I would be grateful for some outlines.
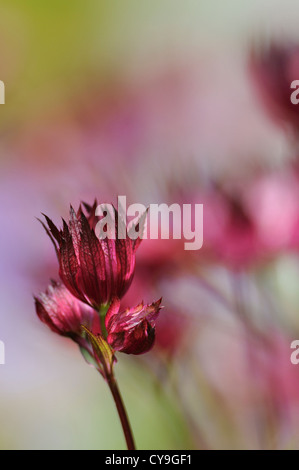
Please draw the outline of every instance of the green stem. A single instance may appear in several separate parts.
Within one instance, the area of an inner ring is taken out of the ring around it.
[[[107,381],[115,403],[119,416],[122,426],[128,450],[136,450],[133,435],[126,411],[119,389],[116,381],[114,376],[110,376]]]
[[[106,340],[108,335],[107,332],[105,324],[105,317],[108,309],[108,305],[106,308],[105,306],[101,308],[99,312],[100,320],[101,330],[103,338]]]
[[[128,450],[135,450],[135,445],[133,435],[127,414],[116,380],[113,374],[112,369],[108,370],[104,361],[103,367],[104,365],[105,376],[114,400],[118,413],[120,419],[126,442]],[[109,306],[103,306],[99,312],[102,336],[106,341],[107,337],[107,332],[105,324],[105,319]]]

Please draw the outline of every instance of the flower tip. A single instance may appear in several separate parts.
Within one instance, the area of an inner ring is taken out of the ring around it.
[[[150,306],[155,310],[156,310],[157,313],[162,309],[164,308],[164,305],[161,305],[162,301],[162,297],[156,301],[153,302]]]
[[[71,203],[70,206],[70,213],[71,217],[77,216],[76,215],[75,211],[72,205]]]

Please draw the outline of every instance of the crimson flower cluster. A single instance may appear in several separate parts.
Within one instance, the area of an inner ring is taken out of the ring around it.
[[[112,239],[108,237],[99,239],[96,235],[95,228],[99,219],[96,215],[97,202],[92,206],[84,204],[84,209],[80,206],[77,213],[70,207],[70,219],[68,224],[63,220],[63,228],[59,230],[45,214],[46,223],[41,222],[54,245],[59,264],[59,274],[62,282],[52,281],[46,292],[35,297],[36,314],[53,332],[72,339],[95,359],[103,376],[103,363],[108,352],[113,364],[115,350],[130,354],[141,354],[150,350],[155,340],[155,322],[161,308],[161,299],[148,305],[141,304],[124,310],[120,310],[120,301],[130,286],[134,275],[136,250],[141,241],[140,237],[134,240],[129,237],[127,227],[114,208],[116,235],[120,223],[125,230],[125,237]]]

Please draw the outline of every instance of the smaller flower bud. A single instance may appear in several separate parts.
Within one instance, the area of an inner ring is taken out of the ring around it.
[[[119,299],[115,299],[112,303],[108,311],[105,319],[105,323],[108,334],[107,340],[113,349],[119,351],[129,354],[142,354],[150,350],[154,344],[155,336],[155,321],[159,315],[161,299],[151,304],[145,305],[142,303],[133,308],[129,308],[119,313],[120,302]]]
[[[36,312],[41,321],[46,324],[55,333],[71,338],[82,346],[82,330],[81,325],[91,328],[96,332],[100,332],[99,318],[94,309],[76,299],[68,290],[65,286],[55,281],[52,281],[45,293],[41,293],[38,297],[35,297],[35,302]]]

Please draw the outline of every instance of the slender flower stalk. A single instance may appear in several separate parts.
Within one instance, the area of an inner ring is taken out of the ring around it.
[[[89,330],[82,325],[82,329],[85,331],[91,342],[95,358],[103,367],[99,371],[104,377],[107,382],[115,403],[122,427],[128,450],[135,450],[135,445],[133,435],[128,417],[125,406],[120,393],[117,382],[114,375],[113,366],[115,359],[111,348],[101,335],[96,336]]]
[[[105,319],[107,311],[107,307],[101,307],[99,311],[99,317],[101,328],[101,333],[104,339],[106,340],[108,335],[107,332],[105,324]]]
[[[111,392],[118,412],[121,423],[125,438],[128,450],[134,450],[136,449],[133,435],[130,424],[124,404],[117,384],[116,380],[113,375],[109,380],[108,383]]]

